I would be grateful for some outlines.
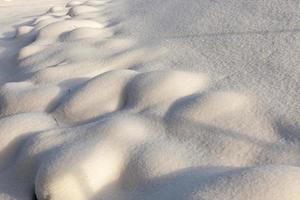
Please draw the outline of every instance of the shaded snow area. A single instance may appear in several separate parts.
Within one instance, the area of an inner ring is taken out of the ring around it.
[[[0,0],[0,200],[300,200],[300,1],[294,0],[71,0]]]

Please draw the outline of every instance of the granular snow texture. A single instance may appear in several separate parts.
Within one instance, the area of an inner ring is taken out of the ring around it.
[[[0,200],[215,200],[300,200],[300,34],[300,2],[293,0],[120,0],[51,0],[47,1],[29,0],[0,0]]]

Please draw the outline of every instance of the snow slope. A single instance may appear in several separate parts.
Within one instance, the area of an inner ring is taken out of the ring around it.
[[[299,5],[298,1],[264,1],[230,0],[226,1],[192,0],[81,0],[63,1],[12,0],[0,2],[0,118],[0,200],[48,199],[61,200],[69,199],[80,200],[152,200],[156,199],[167,200],[300,200],[300,171],[299,84],[300,78],[298,49]]]

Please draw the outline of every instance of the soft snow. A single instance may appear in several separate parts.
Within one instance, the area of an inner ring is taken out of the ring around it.
[[[300,82],[299,58],[300,2],[292,0],[222,0],[46,0],[0,0],[0,186],[0,200],[30,200],[34,199],[75,200],[300,200]]]

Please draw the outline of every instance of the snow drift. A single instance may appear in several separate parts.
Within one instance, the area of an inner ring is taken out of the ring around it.
[[[7,200],[47,199],[60,200],[70,199],[77,200],[128,200],[168,199],[189,200],[300,200],[300,131],[294,126],[285,126],[284,121],[274,124],[280,112],[271,109],[280,101],[273,96],[263,97],[258,94],[269,89],[257,89],[258,93],[238,89],[243,83],[244,78],[227,80],[228,68],[220,69],[219,63],[212,64],[215,60],[202,60],[203,67],[195,68],[194,60],[187,62],[185,57],[181,62],[190,66],[178,66],[177,59],[191,53],[187,49],[194,44],[185,40],[181,50],[179,40],[163,41],[164,34],[177,26],[176,15],[169,28],[164,27],[165,23],[171,20],[177,10],[185,10],[197,2],[163,1],[165,2],[101,0],[75,1],[58,1],[43,14],[30,17],[24,24],[17,26],[14,37],[6,40],[5,47],[11,49],[3,63],[9,70],[2,76],[13,74],[10,81],[3,79],[0,90],[0,199]],[[142,10],[148,7],[151,12],[165,8],[172,3],[178,6],[166,13],[167,17],[161,20],[161,27],[151,27],[159,32],[145,34],[149,24],[154,25],[155,17],[146,12],[133,12],[137,5]],[[202,0],[191,12],[195,14],[195,10],[212,5],[212,10],[222,8],[226,10],[233,7],[237,10],[250,7],[234,7],[231,1],[227,4]],[[130,35],[132,27],[141,23],[141,16],[145,16],[146,28]],[[295,110],[289,115],[292,120],[299,111],[298,104],[285,104]],[[220,50],[216,60],[226,62],[224,55],[229,52]],[[21,1],[0,3],[13,9]],[[208,46],[201,47],[210,55],[217,53]],[[263,76],[273,71],[266,67],[261,72]],[[290,103],[298,99],[296,95],[285,101]],[[198,20],[207,20],[210,10]],[[162,44],[153,42],[156,34]],[[260,100],[272,98],[269,105]],[[220,18],[208,19],[219,24]],[[274,87],[278,86],[280,76],[275,80]],[[288,88],[287,82],[283,81],[280,86]],[[290,84],[292,92],[296,93],[294,84]],[[255,80],[260,79],[249,69]],[[249,70],[241,65],[239,71]],[[299,83],[299,75],[290,75],[297,77],[295,83]],[[233,38],[230,43],[237,45]],[[268,77],[264,85],[269,84]],[[297,73],[291,70],[290,74]]]

